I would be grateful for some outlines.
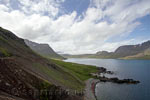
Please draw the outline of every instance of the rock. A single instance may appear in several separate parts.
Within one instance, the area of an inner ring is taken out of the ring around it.
[[[117,77],[109,78],[104,76],[104,74],[107,74],[105,73],[109,74],[113,74],[115,73],[111,71],[107,71],[107,69],[103,67],[98,67],[99,72],[97,73],[91,73],[90,75],[94,77],[99,78],[100,81],[103,82],[111,82],[121,84],[125,84],[123,83],[130,84],[137,84],[141,82],[139,81],[138,81],[131,79],[118,79]],[[103,76],[100,75],[103,74]]]
[[[12,86],[8,83],[5,83],[6,86]]]
[[[136,84],[140,83],[140,81],[136,81],[132,79],[122,79],[124,80],[119,79],[116,77],[112,78],[108,78],[104,76],[102,77],[100,77],[100,81],[103,82],[111,82],[121,84],[125,84],[123,83],[130,84]]]

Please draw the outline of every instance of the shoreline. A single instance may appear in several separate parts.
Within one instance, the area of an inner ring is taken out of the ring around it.
[[[96,91],[96,87],[98,83],[103,82],[110,82],[118,84],[137,84],[141,82],[139,81],[138,81],[131,79],[120,79],[116,77],[110,78],[103,76],[101,76],[101,73],[113,74],[115,73],[111,71],[107,71],[107,69],[103,67],[100,67],[98,68],[99,72],[97,73],[91,73],[91,76],[96,77],[99,79],[92,78],[88,79],[85,83],[86,83],[85,92],[85,99],[83,100],[97,100]]]
[[[100,84],[100,81],[98,79],[97,82],[93,85],[95,86],[94,89],[94,95],[96,100],[98,100],[96,94],[96,87],[99,82]]]
[[[85,82],[86,84],[85,91],[84,95],[85,93],[84,100],[97,100],[97,98],[95,92],[96,87],[97,83],[101,82],[97,79],[91,78],[89,79]]]

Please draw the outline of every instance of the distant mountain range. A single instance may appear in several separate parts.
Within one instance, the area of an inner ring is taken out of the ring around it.
[[[150,41],[148,41],[141,44],[133,45],[126,45],[118,47],[114,52],[102,51],[100,51],[95,54],[89,54],[75,55],[71,55],[67,54],[63,55],[62,56],[70,58],[70,57],[73,58],[95,58],[110,59],[150,59]]]
[[[28,45],[32,50],[41,55],[48,58],[61,59],[65,59],[65,58],[56,53],[48,44],[41,44],[27,40],[28,39],[23,40],[25,41],[26,45]]]

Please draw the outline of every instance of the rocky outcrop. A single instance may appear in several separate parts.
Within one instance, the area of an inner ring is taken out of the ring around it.
[[[111,82],[121,84],[125,83],[126,84],[137,84],[141,82],[139,81],[138,81],[131,79],[120,79],[116,77],[111,78],[105,77],[105,74],[110,74],[111,75],[115,73],[111,71],[107,71],[107,69],[103,67],[98,67],[98,70],[100,70],[96,73],[91,73],[92,76],[95,77],[101,81],[99,82]]]
[[[114,74],[114,72],[110,71],[109,72],[106,68],[102,67],[97,67],[98,71],[97,73],[90,73],[90,75],[97,78],[101,77],[102,73],[103,75],[106,74]]]
[[[141,82],[139,81],[138,81],[131,79],[119,79],[116,77],[112,78],[108,78],[104,76],[103,77],[99,77],[99,80],[102,82],[111,82],[121,84],[137,84]]]

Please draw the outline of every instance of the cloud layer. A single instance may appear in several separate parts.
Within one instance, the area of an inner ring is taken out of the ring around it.
[[[137,19],[150,14],[150,0],[91,0],[89,6],[85,12],[78,16],[76,10],[71,13],[64,13],[64,8],[60,5],[66,1],[64,0],[19,0],[15,2],[15,6],[11,4],[13,1],[6,0],[5,2],[0,2],[0,26],[9,29],[19,36],[23,38],[29,39],[38,42],[45,43],[49,43],[56,51],[60,51],[66,53],[78,54],[81,53],[93,53],[100,50],[107,50],[111,51],[120,45],[125,44],[131,43],[135,40],[129,40],[120,42],[112,43],[106,42],[113,37],[123,36],[129,34],[138,26],[141,24]]]

